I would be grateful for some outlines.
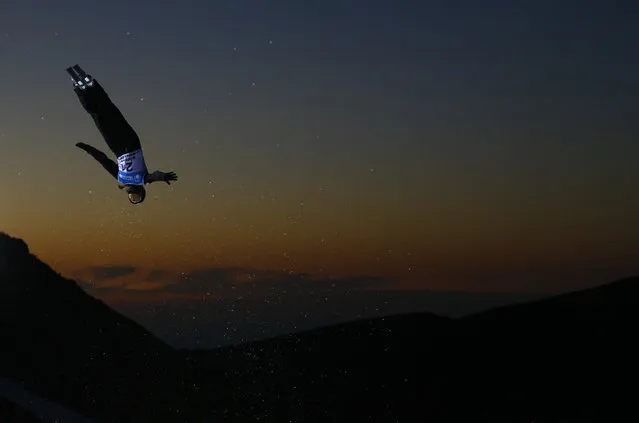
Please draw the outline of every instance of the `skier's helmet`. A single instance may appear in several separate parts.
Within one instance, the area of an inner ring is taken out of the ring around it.
[[[125,189],[128,195],[129,201],[133,204],[141,204],[144,200],[146,195],[146,191],[144,187],[140,185],[126,185]]]

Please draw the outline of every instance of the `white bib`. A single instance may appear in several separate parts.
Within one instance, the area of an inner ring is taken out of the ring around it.
[[[147,169],[141,148],[137,150],[118,157],[118,165],[119,169],[118,174],[118,182],[131,185],[144,185]]]

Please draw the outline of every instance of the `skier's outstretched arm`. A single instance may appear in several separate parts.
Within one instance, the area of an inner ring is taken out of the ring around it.
[[[177,176],[174,171],[169,172],[155,171],[155,172],[148,174],[146,180],[147,183],[160,182],[164,182],[170,185],[170,181],[177,181]]]
[[[89,154],[95,159],[117,180],[119,169],[117,163],[110,159],[106,154],[90,145],[80,142],[75,145]]]

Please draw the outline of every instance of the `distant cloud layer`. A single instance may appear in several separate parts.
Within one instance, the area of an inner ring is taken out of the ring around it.
[[[361,276],[341,278],[317,277],[302,273],[234,267],[212,267],[191,272],[178,274],[162,269],[154,269],[144,275],[134,266],[99,266],[82,269],[73,275],[81,280],[86,289],[98,295],[105,294],[128,294],[142,298],[147,294],[151,294],[155,297],[161,293],[166,299],[191,297],[244,298],[253,296],[268,297],[318,295],[326,295],[361,290],[390,288],[394,279],[369,276]]]
[[[92,266],[87,268],[81,269],[73,274],[73,277],[79,278],[90,281],[92,283],[96,284],[113,279],[135,274],[137,270],[135,266],[129,265],[115,265],[113,266]]]

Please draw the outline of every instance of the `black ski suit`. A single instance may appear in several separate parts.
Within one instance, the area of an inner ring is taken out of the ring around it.
[[[73,88],[82,105],[92,118],[107,144],[116,157],[141,149],[141,144],[138,135],[109,97],[98,81],[94,79],[92,86],[82,89],[78,87]],[[114,178],[118,179],[118,164],[100,151],[89,145],[82,143],[78,147],[83,149],[97,160]],[[148,171],[144,182],[148,176]]]

